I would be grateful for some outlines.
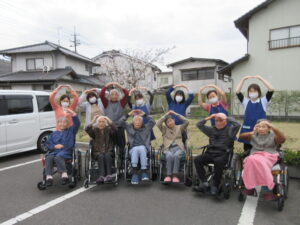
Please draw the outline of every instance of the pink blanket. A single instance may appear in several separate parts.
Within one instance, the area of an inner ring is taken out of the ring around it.
[[[272,169],[273,165],[277,162],[278,158],[278,154],[273,154],[266,152],[255,152],[249,156],[245,158],[244,162],[243,179],[244,184],[247,189],[252,189],[256,187],[257,186],[267,186],[269,190],[272,190],[274,186],[273,176],[272,173]]]

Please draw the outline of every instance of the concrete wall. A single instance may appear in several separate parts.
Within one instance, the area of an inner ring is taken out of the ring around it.
[[[186,85],[190,88],[192,92],[197,93],[202,86],[209,84],[214,84],[216,85],[226,92],[230,92],[231,84],[231,82],[225,82],[221,80],[217,79],[205,80],[198,80],[182,81],[181,70],[186,69],[192,69],[206,67],[214,67],[216,66],[216,62],[202,61],[195,61],[193,62],[187,62],[178,64],[173,66],[173,84],[176,85],[181,83]],[[218,74],[219,73],[215,72],[215,77],[218,78]]]

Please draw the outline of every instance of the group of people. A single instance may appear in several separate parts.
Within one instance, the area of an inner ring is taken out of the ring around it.
[[[50,102],[55,113],[57,122],[56,131],[51,134],[47,142],[48,152],[46,156],[46,185],[52,185],[53,179],[52,175],[53,163],[55,162],[58,170],[61,174],[63,184],[68,183],[68,176],[64,160],[72,158],[76,134],[80,124],[79,119],[75,112],[77,105],[85,112],[85,120],[84,129],[93,141],[92,157],[99,163],[99,176],[96,183],[110,182],[113,178],[112,167],[114,152],[116,144],[122,154],[126,144],[125,130],[127,134],[127,140],[133,173],[131,180],[131,184],[138,184],[140,180],[149,180],[147,153],[150,149],[151,141],[155,139],[153,128],[156,124],[163,137],[163,152],[166,157],[166,175],[163,182],[180,183],[179,175],[180,158],[185,153],[189,121],[186,117],[186,110],[195,97],[186,85],[180,84],[168,89],[166,95],[168,110],[157,122],[150,116],[151,106],[153,102],[153,93],[145,87],[139,87],[129,90],[114,82],[110,82],[101,89],[92,89],[84,91],[79,98],[70,85],[61,85],[50,94]],[[244,161],[243,178],[247,194],[251,194],[256,186],[267,186],[271,191],[274,185],[271,170],[278,157],[277,147],[285,141],[284,135],[266,119],[266,110],[274,91],[270,83],[260,76],[248,76],[243,78],[237,87],[236,94],[244,109],[244,119],[242,127],[234,118],[228,116],[228,104],[225,93],[218,87],[214,85],[207,85],[199,89],[198,104],[210,115],[197,123],[197,127],[209,138],[209,145],[206,152],[194,158],[196,170],[201,183],[194,189],[198,191],[205,191],[209,186],[205,174],[204,166],[208,163],[213,163],[215,167],[215,173],[210,191],[213,196],[217,193],[224,167],[228,160],[229,153],[233,148],[234,143],[240,130],[240,134],[238,140],[244,142],[244,149],[249,155]],[[246,97],[241,93],[244,83],[248,79],[258,79],[269,89],[264,97],[259,86],[254,83],[248,87]],[[66,88],[70,95],[65,94],[56,99],[59,92],[62,88]],[[208,88],[205,104],[202,96]],[[132,110],[125,114],[126,104]],[[132,123],[127,122],[128,117],[133,117]],[[205,125],[209,119],[212,125]],[[138,172],[138,163],[140,167],[141,173]]]

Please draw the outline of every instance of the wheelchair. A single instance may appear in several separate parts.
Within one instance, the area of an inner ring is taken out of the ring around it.
[[[192,184],[193,170],[193,162],[192,151],[191,149],[187,147],[187,137],[184,142],[185,150],[184,154],[182,155],[180,159],[179,176],[180,181],[178,184],[182,185],[183,184],[187,186],[191,186]],[[161,145],[158,154],[158,168],[159,180],[161,184],[167,185],[172,184],[169,182],[164,182],[164,178],[166,177],[167,170],[166,172],[166,156],[163,151],[164,147],[165,146]]]
[[[77,183],[77,182],[81,180],[81,154],[79,151],[75,151],[75,149],[74,147],[72,159],[65,159],[65,164],[67,169],[67,173],[71,179],[70,178],[70,182],[68,185],[69,188],[73,188],[76,187]],[[42,177],[42,181],[38,182],[37,187],[40,190],[45,190],[48,188],[46,184],[46,178],[45,159],[46,155],[42,155],[41,160],[43,167]],[[52,175],[56,174],[58,172],[55,163],[54,165]]]
[[[235,180],[234,176],[235,172],[233,166],[232,168],[232,163],[234,154],[233,153],[233,147],[226,149],[226,151],[228,155],[228,157],[227,161],[224,167],[222,176],[217,195],[216,194],[217,199],[221,200],[224,199],[226,200],[230,198],[231,193],[234,188]],[[213,179],[212,179],[215,173],[214,169],[214,165],[213,163],[209,163],[205,165],[205,166],[207,181],[210,184],[209,187],[212,185]],[[201,183],[196,173],[195,172],[195,176],[193,178],[193,187],[197,186]],[[199,148],[199,150],[203,150],[201,154],[203,154],[207,151],[210,146],[211,145],[206,145]],[[209,189],[208,188],[207,192],[203,193],[204,194],[208,193]]]
[[[150,145],[150,149],[147,153],[148,168],[150,181],[155,181],[157,177],[156,165],[156,161],[155,152],[154,148]],[[133,173],[133,169],[131,163],[131,158],[129,153],[130,149],[129,143],[128,142],[125,148],[124,165],[124,178],[125,182],[130,182]],[[139,161],[137,168],[139,171],[140,167],[140,163]]]
[[[92,155],[92,151],[94,143],[92,139],[89,144],[89,147],[86,153],[85,158],[85,170],[84,168],[85,174],[85,179],[83,183],[83,187],[87,188],[92,184],[96,184],[96,180],[99,176],[99,168],[98,161],[93,158]],[[103,184],[113,184],[113,186],[117,187],[119,183],[120,172],[121,164],[119,157],[119,153],[118,148],[115,144],[114,151],[114,153],[112,167],[112,174],[113,178],[112,182],[106,183]]]
[[[284,160],[284,154],[282,150],[278,149],[279,156],[277,161],[272,168],[272,173],[274,180],[275,185],[273,189],[274,199],[271,200],[277,202],[277,207],[278,211],[282,211],[283,210],[285,201],[288,197],[289,180],[288,173],[288,166],[284,164],[283,158]],[[241,157],[237,160],[236,164],[238,168],[236,170],[237,174],[236,179],[236,184],[239,191],[238,200],[239,201],[244,201],[246,197],[246,194],[242,191],[246,189],[245,188],[242,177],[242,172],[243,158]],[[255,188],[253,197],[254,196],[258,197],[258,194]],[[263,187],[261,192],[265,191],[263,189],[267,187]],[[246,152],[245,156],[248,156],[250,152],[247,154]]]

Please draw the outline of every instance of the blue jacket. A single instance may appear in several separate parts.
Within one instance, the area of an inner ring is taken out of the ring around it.
[[[62,131],[54,131],[49,137],[46,143],[46,145],[49,151],[48,154],[53,155],[60,156],[63,158],[67,159],[71,159],[73,155],[73,149],[75,145],[75,142],[76,134],[80,125],[80,121],[78,117],[79,116],[75,116],[73,117],[72,118],[73,122],[72,126]],[[61,149],[55,149],[54,146],[58,144],[65,146]]]
[[[181,115],[186,117],[186,110],[188,107],[192,102],[194,98],[194,94],[193,93],[189,93],[189,95],[188,99],[184,100],[186,101],[182,103],[178,103],[172,99],[171,94],[174,89],[175,88],[169,88],[166,92],[166,98],[168,103],[169,109],[170,110],[172,110]],[[177,125],[181,125],[182,123],[181,119],[174,115],[173,116],[174,120],[175,118],[175,124]]]

